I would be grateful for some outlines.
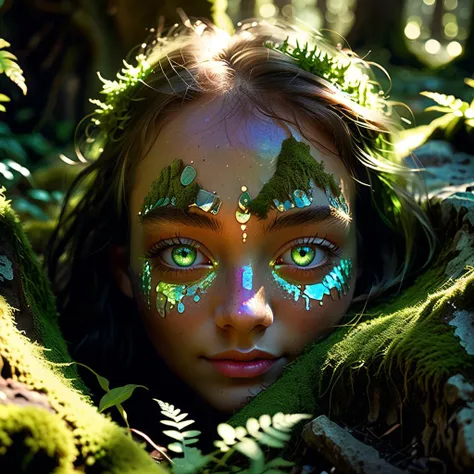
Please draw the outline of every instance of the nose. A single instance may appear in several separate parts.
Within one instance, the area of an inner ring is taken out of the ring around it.
[[[255,329],[264,329],[270,326],[273,322],[273,312],[267,300],[265,292],[264,286],[260,286],[256,292],[254,286],[253,270],[251,265],[245,265],[233,272],[227,280],[227,284],[222,290],[221,303],[216,309],[215,322],[218,327],[228,330],[235,330],[236,332],[246,334]]]

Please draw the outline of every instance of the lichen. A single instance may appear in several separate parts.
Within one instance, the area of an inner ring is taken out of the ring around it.
[[[271,179],[263,186],[258,196],[251,200],[247,207],[251,214],[253,214],[262,219],[266,218],[274,200],[284,202],[288,200],[288,196],[296,190],[302,190],[309,195],[311,186],[311,180],[317,186],[324,190],[328,188],[334,196],[338,197],[342,193],[334,178],[334,176],[326,171],[324,163],[316,160],[310,153],[310,145],[297,141],[294,137],[290,137],[282,142],[282,147],[277,159],[275,172]]]

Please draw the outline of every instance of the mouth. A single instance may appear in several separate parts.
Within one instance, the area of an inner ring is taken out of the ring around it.
[[[211,363],[215,370],[226,377],[235,378],[252,378],[260,376],[271,370],[282,358],[266,352],[256,350],[245,353],[237,351],[228,351],[205,359]]]

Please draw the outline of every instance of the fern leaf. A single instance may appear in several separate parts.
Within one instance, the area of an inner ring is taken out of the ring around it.
[[[187,420],[176,424],[176,428],[179,430],[181,430],[194,423],[196,421],[192,420]]]
[[[284,448],[285,444],[285,442],[281,440],[275,438],[265,433],[259,433],[258,438],[256,438],[258,442],[258,443],[274,448]]]
[[[177,423],[173,420],[160,420],[161,423],[172,427],[175,428],[177,428]]]
[[[181,433],[184,439],[185,438],[192,438],[200,435],[201,433],[200,431],[196,430],[188,430],[190,431],[183,432]]]
[[[176,417],[176,422],[180,422],[185,419],[188,415],[188,413],[184,413],[180,414],[180,415]]]
[[[170,437],[179,441],[183,441],[184,439],[184,438],[181,432],[174,430],[167,430],[162,432],[164,434],[169,437]]]
[[[167,447],[169,450],[177,453],[183,453],[183,448],[182,444],[178,443],[172,443],[167,446]]]
[[[197,438],[193,438],[191,439],[185,439],[183,442],[184,445],[186,446],[194,444],[198,442],[199,440]]]
[[[6,40],[0,39],[0,73],[5,73],[7,77],[19,87],[22,91],[25,96],[27,92],[27,88],[23,74],[23,71],[17,63],[17,59],[15,55],[8,51],[2,49],[11,46]]]

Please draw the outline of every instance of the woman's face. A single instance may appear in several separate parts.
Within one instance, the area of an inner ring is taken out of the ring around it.
[[[129,283],[120,283],[124,292],[135,298],[151,341],[159,355],[178,376],[218,410],[229,412],[241,407],[248,399],[276,380],[287,364],[300,354],[305,346],[333,329],[350,305],[354,289],[356,269],[356,252],[355,223],[350,211],[354,208],[355,186],[327,134],[317,130],[305,131],[310,143],[285,122],[248,113],[227,114],[222,99],[206,98],[187,105],[167,118],[154,144],[137,168],[130,200],[131,237]],[[332,173],[349,208],[346,214],[330,206],[331,199],[320,186],[313,186],[312,202],[281,210],[273,206],[265,219],[260,219],[246,211],[244,191],[254,199],[274,174],[282,143],[291,136],[310,145],[311,157],[324,164],[327,172]],[[178,158],[197,172],[194,181],[204,190],[215,194],[221,203],[217,213],[210,212],[205,206],[192,206],[180,212],[171,204],[159,206],[144,216],[144,202],[163,170]]]

